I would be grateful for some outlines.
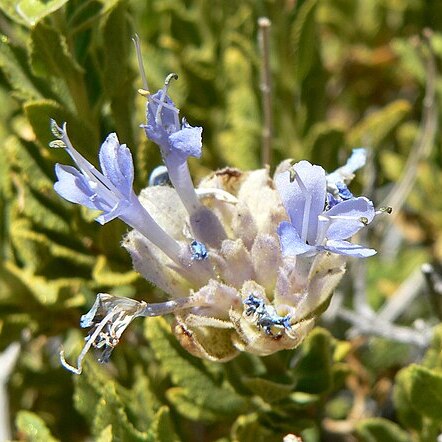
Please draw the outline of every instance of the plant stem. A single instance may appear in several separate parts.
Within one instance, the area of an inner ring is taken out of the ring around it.
[[[270,165],[271,162],[273,127],[272,108],[271,83],[270,60],[270,31],[271,23],[269,19],[265,17],[258,18],[259,34],[259,42],[261,53],[262,62],[261,69],[261,82],[260,87],[262,94],[262,104],[264,120],[262,134],[262,141],[261,162],[263,166]]]

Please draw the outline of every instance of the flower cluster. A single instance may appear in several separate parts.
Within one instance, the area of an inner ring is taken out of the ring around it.
[[[323,168],[305,161],[282,163],[271,178],[268,168],[245,172],[230,168],[217,171],[203,179],[197,188],[193,186],[187,163],[188,156],[201,157],[203,128],[190,126],[185,119],[180,120],[179,111],[168,94],[170,81],[177,76],[171,74],[166,80],[164,87],[154,94],[144,91],[147,101],[147,123],[144,127],[147,137],[159,146],[164,163],[152,176],[147,187],[137,196],[133,190],[134,169],[130,150],[111,133],[102,145],[99,154],[101,172],[80,155],[69,140],[65,126],[51,125],[57,140],[51,145],[65,148],[78,168],[56,164],[56,192],[67,200],[101,212],[96,221],[103,224],[118,217],[133,229],[124,238],[123,245],[131,256],[134,267],[143,277],[163,290],[171,300],[154,304],[100,293],[90,312],[82,317],[81,326],[91,328],[76,367],[69,366],[62,355],[63,366],[76,373],[80,373],[82,360],[91,346],[104,350],[99,361],[106,362],[127,326],[137,317],[174,314],[175,320],[173,330],[180,342],[190,353],[209,360],[227,361],[242,351],[263,355],[298,346],[314,324],[315,317],[328,300],[343,274],[347,257],[363,258],[375,254],[374,250],[353,243],[348,240],[372,221],[377,213],[371,201],[364,197],[355,198],[347,188],[355,171],[365,164],[365,150],[356,148],[346,165],[327,175]]]

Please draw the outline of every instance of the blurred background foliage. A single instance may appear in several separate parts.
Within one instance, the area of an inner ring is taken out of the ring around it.
[[[442,253],[442,165],[438,110],[442,96],[442,2],[419,0],[246,0],[240,2],[192,0],[0,0],[0,204],[1,208],[0,327],[1,372],[15,342],[17,360],[10,376],[2,375],[1,395],[9,400],[9,409],[0,410],[9,422],[14,440],[178,441],[279,441],[290,432],[305,441],[434,441],[442,431],[442,329],[437,326],[442,313],[438,284],[426,286],[419,267],[426,262],[433,283]],[[353,193],[370,195],[377,205],[392,204],[394,214],[375,225],[367,240],[381,251],[376,257],[351,267],[328,313],[299,349],[261,358],[245,354],[226,364],[207,363],[188,355],[171,335],[167,318],[146,319],[132,325],[107,366],[99,366],[90,355],[83,374],[78,378],[59,367],[58,350],[62,342],[71,358],[80,351],[83,333],[78,330],[79,316],[89,310],[98,291],[155,301],[165,297],[132,270],[130,260],[119,244],[126,227],[117,220],[100,228],[89,212],[61,200],[53,190],[55,162],[67,162],[65,152],[49,148],[49,118],[67,122],[72,142],[94,164],[100,143],[111,130],[132,149],[136,160],[136,190],[145,186],[149,172],[161,162],[156,148],[148,142],[139,126],[144,120],[145,100],[135,92],[142,86],[130,37],[139,33],[151,90],[158,89],[169,72],[178,72],[180,80],[173,83],[171,95],[191,124],[204,126],[203,161],[190,163],[196,181],[211,170],[229,165],[247,170],[259,167],[263,118],[260,85],[262,59],[258,42],[258,17],[270,18],[273,134],[272,168],[285,158],[308,159],[331,171],[342,163],[354,146],[370,148],[370,162],[352,186]]]

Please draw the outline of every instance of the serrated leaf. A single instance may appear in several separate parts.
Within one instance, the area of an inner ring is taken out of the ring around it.
[[[29,49],[29,53],[31,68],[34,74],[39,77],[45,78],[48,83],[59,100],[64,103],[64,107],[68,108],[85,120],[85,126],[94,119],[86,87],[83,68],[77,62],[68,45],[66,38],[60,30],[47,26],[40,22],[32,29],[30,38]]]
[[[40,249],[34,252],[34,259],[41,257],[40,265],[44,260],[44,258],[50,259],[55,258],[62,258],[70,261],[73,263],[92,267],[96,261],[96,257],[83,253],[79,252],[71,248],[64,245],[66,243],[58,243],[48,236],[30,229],[27,221],[23,219],[15,220],[14,224],[11,228],[11,237],[16,247],[19,247],[19,244],[23,242],[27,243],[27,248],[37,245]],[[31,264],[31,256],[26,260]],[[35,263],[37,266],[39,263]]]
[[[221,419],[239,412],[245,405],[244,399],[227,387],[219,386],[207,371],[201,362],[185,352],[172,334],[168,325],[164,318],[149,318],[146,322],[146,334],[157,358],[161,363],[163,368],[171,377],[174,384],[182,389],[171,393],[176,397],[182,397],[184,402],[187,398],[193,402],[195,408],[199,408],[205,416],[212,416]],[[185,407],[181,410],[185,412]],[[194,410],[191,415],[195,415]]]
[[[75,390],[73,399],[75,407],[81,415],[82,414],[88,422],[92,422],[94,416],[90,411],[94,411],[101,396],[101,392],[104,384],[107,382],[113,382],[104,374],[103,370],[96,370],[95,366],[86,360],[83,363],[84,368],[81,376],[74,378],[75,384]]]
[[[256,150],[259,145],[261,132],[259,121],[258,107],[252,85],[252,73],[249,60],[243,52],[236,48],[229,48],[224,55],[224,66],[226,86],[224,94],[227,108],[225,113],[226,127],[219,135],[217,141],[221,155],[227,164],[244,169],[251,169],[258,166]]]
[[[279,401],[285,398],[290,395],[293,390],[295,383],[291,384],[287,384],[279,383],[266,379],[262,378],[258,378],[244,377],[243,380],[244,385],[255,394],[259,396],[267,402],[271,403]]]
[[[302,4],[297,13],[295,21],[292,29],[291,40],[293,44],[293,49],[295,57],[295,69],[297,78],[300,83],[304,79],[314,63],[315,57],[312,55],[315,53],[318,40],[316,36],[315,19],[317,0],[305,0]]]
[[[300,391],[308,393],[323,393],[332,387],[332,366],[333,348],[331,340],[332,338],[329,332],[320,328],[316,328],[308,335],[301,348],[301,357],[294,369],[294,373],[297,380],[296,391]]]
[[[139,274],[136,272],[131,270],[127,272],[121,273],[114,271],[110,269],[108,260],[105,255],[100,255],[96,258],[95,264],[92,271],[92,275],[95,281],[100,285],[105,285],[114,287],[118,286],[131,284],[139,278]]]
[[[231,435],[231,442],[269,442],[275,438],[275,434],[265,427],[260,424],[258,414],[253,413],[253,414],[239,416],[232,426]],[[277,440],[282,441],[279,436]]]
[[[24,66],[20,63],[18,49],[12,47],[7,40],[0,40],[0,68],[10,84],[15,94],[18,98],[27,100],[40,98],[41,95],[29,78]]]
[[[34,0],[22,0],[17,3],[16,8],[18,14],[31,26],[35,26],[39,21],[61,8],[69,0],[52,0],[48,1]]]
[[[309,132],[309,133],[305,142],[306,146],[309,150],[312,160],[317,161],[317,164],[321,164],[324,168],[339,166],[336,162],[339,150],[345,145],[345,138],[343,129],[338,127],[333,126],[328,123],[321,122],[314,125]]]
[[[167,390],[166,392],[166,396],[171,405],[183,416],[190,420],[210,423],[219,421],[223,418],[212,410],[203,405],[197,404],[192,396],[194,394],[180,387],[175,387]]]
[[[43,24],[39,23],[31,30],[30,51],[30,61],[32,69],[35,75],[43,78],[48,77],[56,77],[65,79],[69,83],[76,81],[81,81],[81,76],[83,70],[76,61],[69,50],[66,39],[60,31]]]
[[[134,146],[135,143],[132,131],[133,99],[135,93],[135,89],[133,85],[133,75],[130,69],[130,58],[131,52],[129,27],[127,17],[127,5],[123,2],[118,2],[108,15],[103,27],[104,58],[103,71],[103,85],[107,94],[111,100],[111,105],[112,115],[120,139],[130,146]]]
[[[373,146],[378,146],[403,120],[410,112],[412,108],[411,104],[405,100],[397,100],[382,108],[366,116],[363,120],[353,127],[347,135],[347,144],[351,146],[357,146],[363,144]]]
[[[368,419],[365,419],[359,422],[356,426],[356,434],[361,442],[411,442],[411,437],[395,423],[383,418],[372,418]]]
[[[95,410],[95,414],[93,422],[93,431],[95,435],[100,435],[104,429],[112,425],[113,440],[140,442],[148,441],[148,435],[137,430],[129,420],[125,412],[123,403],[120,398],[113,382],[110,382],[102,386],[101,392],[102,396],[98,402]]]
[[[175,432],[173,428],[173,424],[170,417],[169,408],[166,406],[162,406],[157,412],[155,416],[148,432],[148,440],[154,442],[179,442],[179,439]]]
[[[407,375],[410,377],[409,392],[410,401],[414,409],[423,415],[437,421],[442,422],[442,374],[414,364],[406,369]]]
[[[50,128],[50,122],[52,118],[60,123],[67,122],[67,126],[70,138],[74,146],[82,153],[88,148],[93,149],[98,151],[98,140],[96,130],[92,128],[88,122],[81,120],[76,116],[58,103],[52,100],[44,99],[40,100],[29,101],[25,104],[24,109],[26,115],[39,142],[42,146],[49,149],[48,145],[54,138]]]
[[[45,423],[39,416],[34,413],[27,411],[23,410],[18,412],[17,416],[16,421],[17,430],[28,440],[34,442],[55,442],[59,439],[54,438],[51,434]]]
[[[161,404],[153,392],[153,391],[150,379],[145,375],[143,370],[140,366],[136,366],[133,371],[134,375],[134,383],[131,389],[128,391],[126,405],[128,412],[133,417],[134,423],[140,431],[148,431],[154,420],[158,418],[157,414]]]
[[[48,279],[44,276],[34,275],[30,269],[23,269],[17,266],[12,261],[8,261],[4,263],[7,270],[8,270],[21,281],[24,286],[31,292],[39,303],[43,305],[53,305],[57,302],[62,291],[66,292],[66,296],[74,291],[78,291],[83,282],[80,278],[61,278],[52,280]]]
[[[411,377],[407,368],[401,370],[396,376],[393,394],[393,398],[398,418],[401,424],[407,428],[412,428],[418,431],[421,431],[423,423],[422,417],[414,408],[410,400]]]

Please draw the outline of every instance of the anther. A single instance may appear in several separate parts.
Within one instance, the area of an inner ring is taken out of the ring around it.
[[[166,77],[160,100],[158,102],[158,107],[156,112],[155,119],[156,124],[161,125],[162,125],[161,112],[163,108],[166,103],[166,99],[169,86],[172,79],[177,80],[179,76],[175,73],[171,73]]]
[[[377,212],[375,213],[384,213],[391,214],[393,210],[392,207],[386,206],[387,207],[383,207],[379,208]]]
[[[50,123],[51,131],[53,135],[57,138],[61,140],[63,138],[64,134],[62,128],[59,127],[54,119],[51,118]]]
[[[50,142],[49,145],[50,148],[61,148],[65,149],[67,147],[65,143],[61,140],[54,140]]]
[[[140,87],[137,91],[138,93],[139,94],[144,97],[147,98],[150,96],[150,92],[148,90],[141,88]]]
[[[296,174],[295,170],[291,168],[290,170],[289,168],[289,175],[290,173],[289,177],[290,183],[294,182],[295,178],[296,178]]]
[[[192,255],[191,260],[202,261],[208,259],[208,253],[205,245],[199,241],[193,240],[190,245],[191,253],[192,251]]]

